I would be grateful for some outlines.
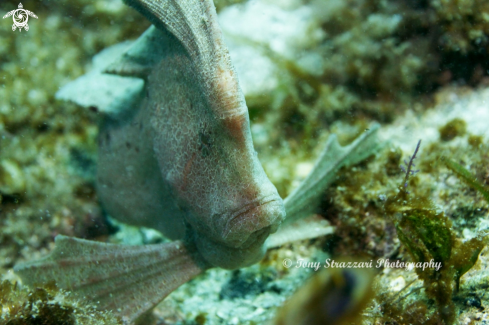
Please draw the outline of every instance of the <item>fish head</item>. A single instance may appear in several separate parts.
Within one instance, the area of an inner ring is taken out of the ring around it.
[[[161,174],[172,189],[175,203],[182,210],[187,228],[200,253],[211,265],[229,269],[242,267],[257,262],[264,254],[264,243],[268,236],[277,230],[285,216],[284,204],[275,187],[268,178],[260,163],[252,141],[248,111],[244,96],[239,86],[237,75],[226,55],[216,56],[219,60],[201,64],[184,50],[177,50],[176,43],[172,51],[152,71],[148,81],[148,110],[152,127],[154,152],[159,163]]]
[[[196,148],[192,163],[187,166],[185,181],[180,184],[178,196],[184,199],[189,211],[186,220],[190,226],[195,243],[202,256],[212,265],[232,269],[252,264],[260,260],[265,252],[264,243],[270,233],[275,233],[285,216],[284,204],[275,187],[265,173],[253,147],[247,114],[202,122],[197,137]]]
[[[185,130],[187,138],[178,150],[159,155],[163,174],[173,189],[175,201],[180,209],[185,211],[184,217],[190,237],[205,260],[213,266],[230,269],[240,268],[255,263],[261,259],[265,252],[264,243],[270,234],[276,231],[285,217],[284,204],[275,187],[268,178],[253,147],[249,125],[249,120],[247,114],[232,117],[232,121],[227,119],[203,119],[195,129],[189,128]],[[158,153],[172,146],[164,142],[158,142],[162,144]],[[180,128],[176,133],[183,133]]]

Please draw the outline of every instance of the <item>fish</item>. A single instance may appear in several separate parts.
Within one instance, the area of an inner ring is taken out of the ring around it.
[[[376,274],[375,270],[369,267],[363,268],[327,268],[330,261],[325,260],[322,269],[308,279],[305,284],[292,295],[279,310],[271,325],[312,325],[333,324],[337,325],[362,324],[362,313],[367,304],[374,298],[373,283]],[[370,264],[366,259],[344,259],[338,259],[337,263],[347,263],[352,262]]]
[[[325,189],[334,181],[336,173],[340,168],[358,163],[378,150],[379,144],[376,135],[379,125],[375,123],[348,146],[340,146],[335,136],[330,136],[312,172],[285,200],[281,198],[260,163],[252,142],[248,109],[220,29],[213,0],[124,0],[126,4],[141,12],[153,25],[115,62],[106,68],[107,73],[144,80],[144,87],[114,104],[105,114],[100,125],[98,147],[97,193],[105,210],[114,218],[133,225],[155,228],[174,241],[155,245],[130,246],[102,243],[57,235],[52,253],[42,259],[17,265],[13,268],[24,283],[31,286],[53,281],[60,287],[96,303],[99,308],[112,310],[127,323],[131,323],[162,300],[179,286],[212,267],[235,269],[251,265],[261,260],[267,249],[291,240],[305,239],[321,234],[312,228],[324,229],[323,234],[332,230],[319,221],[301,222],[317,208]]]

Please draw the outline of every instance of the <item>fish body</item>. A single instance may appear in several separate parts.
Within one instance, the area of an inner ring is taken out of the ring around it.
[[[341,167],[357,163],[370,155],[378,148],[375,135],[379,125],[373,125],[349,146],[341,147],[334,136],[330,137],[311,174],[283,201],[263,170],[253,146],[247,107],[219,28],[213,0],[124,0],[128,4],[141,12],[154,24],[115,62],[106,69],[108,73],[141,78],[146,82],[141,91],[111,105],[100,126],[97,190],[103,205],[111,216],[130,224],[155,228],[175,241],[170,243],[132,247],[94,242],[57,235],[55,248],[50,255],[37,261],[16,265],[15,270],[28,285],[54,281],[62,288],[70,290],[84,298],[97,302],[100,309],[111,309],[129,323],[158,303],[176,288],[210,267],[233,269],[250,265],[260,260],[267,248],[287,242],[283,235],[266,241],[284,222],[287,238],[305,239],[332,232],[329,227],[315,221],[298,226],[291,223],[314,213],[326,188],[335,178],[335,174]]]
[[[209,265],[227,268],[236,268],[256,263],[265,253],[264,243],[269,234],[276,231],[285,216],[283,201],[263,170],[253,146],[246,103],[221,35],[212,1],[164,1],[166,8],[161,3],[155,7],[152,1],[127,1],[148,15],[158,19],[160,26],[147,31],[144,45],[148,52],[156,51],[160,55],[147,59],[146,93],[142,97],[139,108],[131,109],[105,122],[101,129],[99,154],[98,189],[103,203],[109,213],[123,221],[158,229],[171,238],[192,240]],[[140,61],[128,54],[119,65],[115,64],[112,69],[118,71],[141,73]],[[201,17],[197,27],[190,23],[175,25],[165,20],[179,18],[187,22],[190,15]]]
[[[102,202],[109,214],[125,222],[157,229],[170,238],[192,240],[206,260],[213,266],[236,268],[254,263],[262,257],[265,250],[263,244],[268,235],[276,231],[285,216],[283,201],[263,170],[253,146],[247,107],[227,51],[222,42],[220,31],[213,26],[215,13],[212,2],[195,1],[194,8],[200,8],[200,15],[209,17],[207,31],[212,35],[194,35],[193,40],[199,37],[212,44],[193,48],[164,30],[153,28],[146,33],[144,46],[158,49],[159,58],[154,58],[146,78],[146,89],[139,102],[139,107],[122,109],[123,113],[107,117],[100,129],[97,186]],[[130,75],[128,68],[136,59],[128,54],[119,65],[115,64],[112,68]],[[213,50],[210,60],[206,53],[200,53],[201,48]],[[143,69],[131,69],[138,73]]]

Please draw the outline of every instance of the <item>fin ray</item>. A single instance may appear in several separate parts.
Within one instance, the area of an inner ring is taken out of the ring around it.
[[[151,26],[143,34],[114,62],[105,68],[104,72],[110,74],[114,74],[125,77],[136,77],[146,80],[152,70],[154,65],[160,62],[166,55],[172,41],[173,36],[166,32]]]
[[[218,117],[222,119],[247,114],[247,109],[244,97],[240,87],[237,75],[233,66],[218,23],[215,7],[212,0],[187,0],[183,1],[175,0],[123,0],[126,4],[136,9],[144,15],[160,30],[170,32],[183,47],[181,55],[188,55],[191,59],[192,66],[188,68],[195,71],[198,81],[202,85],[207,100]],[[171,46],[178,46],[176,43]]]
[[[279,247],[285,244],[297,241],[316,238],[319,237],[334,233],[335,228],[325,219],[317,215],[313,215],[312,217],[301,219],[291,223],[283,225],[277,232],[270,235],[266,242],[267,249]]]
[[[147,310],[156,305],[170,293],[182,284],[188,281],[205,270],[203,264],[195,259],[195,254],[180,241],[165,244],[138,246],[127,246],[95,242],[63,236],[56,236],[56,247],[51,254],[43,259],[15,266],[15,272],[20,275],[25,284],[32,285],[54,281],[58,287],[71,291],[83,298],[96,302],[100,309],[112,309],[114,313],[131,322]]]
[[[286,219],[284,223],[289,224],[314,212],[320,202],[321,196],[325,190],[334,180],[337,172],[341,167],[356,164],[374,153],[378,146],[376,134],[380,126],[376,123],[350,144],[344,147],[340,146],[334,134],[329,137],[327,143],[310,174],[306,178],[284,201],[287,215]]]

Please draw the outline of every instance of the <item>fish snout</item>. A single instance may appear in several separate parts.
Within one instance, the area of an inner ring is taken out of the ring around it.
[[[285,217],[285,210],[283,200],[276,194],[258,199],[246,205],[237,211],[229,215],[229,218],[223,230],[222,228],[220,241],[231,247],[245,249],[253,245],[262,244],[267,238],[269,234],[276,232],[281,223]]]
[[[277,230],[285,216],[285,211],[283,200],[277,195],[260,200],[256,200],[240,209],[232,214],[228,215],[229,218],[220,232],[216,233],[212,232],[208,233],[194,232],[193,236],[197,248],[201,255],[210,265],[228,269],[234,269],[248,266],[257,262],[262,259],[266,251],[264,243],[270,234]]]

